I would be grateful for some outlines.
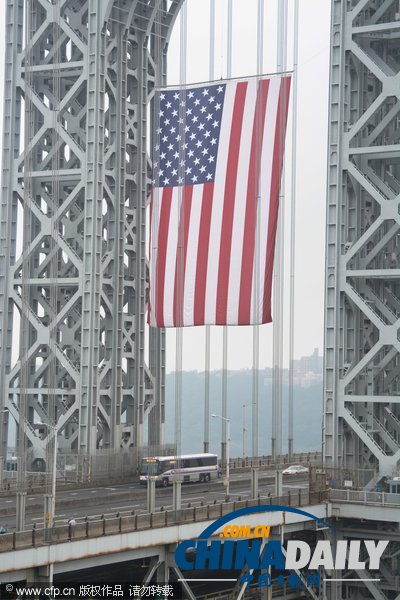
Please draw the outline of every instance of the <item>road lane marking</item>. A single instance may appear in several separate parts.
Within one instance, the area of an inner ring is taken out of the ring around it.
[[[199,500],[205,500],[204,496],[196,496],[192,497],[188,495],[187,498],[190,498],[190,501]]]
[[[127,510],[133,508],[139,508],[143,507],[143,504],[125,504],[125,505],[117,507],[114,507],[114,508],[119,510],[120,509],[125,509]]]

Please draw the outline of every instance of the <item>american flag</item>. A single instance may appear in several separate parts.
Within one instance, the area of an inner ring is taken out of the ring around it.
[[[225,325],[245,325],[271,322],[271,285],[281,176],[290,84],[289,76],[276,75],[268,78],[255,78],[239,81],[235,80],[184,88],[159,90],[155,97],[155,130],[153,154],[153,174],[151,200],[149,324],[160,328],[210,324]]]

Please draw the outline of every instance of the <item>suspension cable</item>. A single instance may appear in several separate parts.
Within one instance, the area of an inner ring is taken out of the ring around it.
[[[228,359],[228,326],[223,326],[223,356],[222,379],[222,410],[221,449],[222,449],[221,458],[224,465],[226,462],[227,426],[227,381]],[[228,0],[227,27],[227,78],[229,79],[232,75],[232,0]]]
[[[252,379],[252,458],[256,457],[259,453],[258,438],[259,396],[259,325],[253,325],[252,332],[253,338]],[[260,281],[260,219],[259,221],[260,199],[259,174],[256,169],[254,175],[257,179],[255,187],[257,191],[255,199],[255,213],[256,217],[255,244],[254,279],[254,292],[253,311],[254,319],[258,318],[258,304]],[[263,36],[264,4],[263,0],[258,0],[257,31],[257,64],[256,68],[257,74],[257,84],[263,71]],[[256,116],[257,121],[256,134],[256,147],[258,152],[261,153],[262,125],[261,110]]]
[[[57,342],[57,311],[58,289],[58,211],[60,200],[60,184],[59,169],[61,140],[58,131],[60,112],[60,60],[61,62],[59,33],[60,15],[60,4],[53,4],[53,23],[52,28],[54,53],[52,74],[53,84],[52,131],[52,155],[51,168],[52,172],[51,209],[51,233],[49,243],[50,294],[48,311],[49,323],[49,347],[48,388],[48,401],[47,456],[47,466],[54,465],[54,455],[57,451],[56,429],[51,429],[50,424],[56,425],[57,421],[56,395],[57,381],[56,350]],[[53,474],[49,467],[49,494],[52,488]]]
[[[150,249],[149,254],[151,257],[150,264],[150,268],[156,271],[151,274],[150,279],[155,283],[150,288],[150,305],[151,311],[157,312],[156,303],[157,294],[158,270],[159,265],[157,260],[158,246],[158,236],[153,234],[159,230],[160,202],[160,187],[153,187],[151,192],[150,211],[150,236],[149,243]],[[153,40],[156,69],[155,85],[157,89],[166,84],[165,61],[165,52],[162,42],[162,24],[165,17],[166,9],[164,4],[157,10],[155,19]],[[157,387],[156,398],[158,396],[159,408],[151,426],[159,428],[156,438],[158,445],[153,448],[151,444],[152,440],[148,440],[148,450],[149,454],[156,454],[161,453],[161,447],[164,440],[163,433],[162,382],[163,375],[160,372],[157,358],[156,362],[157,366],[156,371],[162,379],[156,383]],[[157,92],[152,99],[152,124],[156,123],[159,116],[160,106],[160,96]],[[153,332],[153,336],[159,336],[159,341],[152,340],[159,352],[163,353],[163,342],[166,336],[164,328],[161,331]],[[151,148],[160,145],[160,129],[151,128]]]
[[[203,452],[209,452],[209,441],[210,419],[210,359],[211,337],[211,330],[209,325],[206,325],[205,332],[205,391],[204,414],[204,433]],[[215,61],[215,0],[210,0],[210,34],[209,57],[209,77],[210,81],[214,79]]]
[[[293,367],[294,353],[294,339],[295,319],[294,315],[295,295],[295,245],[296,223],[296,161],[297,151],[296,147],[297,143],[297,92],[298,76],[297,72],[298,60],[298,34],[299,12],[299,0],[294,0],[294,30],[293,53],[292,97],[292,150],[291,173],[291,201],[290,205],[291,217],[290,258],[290,298],[289,331],[289,388],[288,433],[288,451],[289,461],[291,461],[293,454],[293,444],[294,440],[293,429],[293,385],[294,371]]]
[[[32,102],[32,48],[30,44],[33,36],[34,25],[33,20],[33,8],[31,0],[27,0],[25,7],[25,79],[24,150],[25,154],[24,167],[23,224],[23,236],[21,286],[21,318],[19,347],[20,369],[20,382],[18,436],[17,442],[19,463],[17,470],[17,478],[19,490],[23,489],[25,477],[27,454],[27,437],[26,430],[29,416],[27,387],[29,387],[30,356],[31,328],[29,320],[30,302],[31,293],[29,281],[31,269],[30,247],[31,233],[31,219],[33,158],[30,143],[34,136],[34,128]]]
[[[183,348],[183,327],[179,317],[176,332],[176,357],[175,380],[175,440],[177,460],[177,467],[180,468],[179,458],[182,453],[182,370]],[[185,127],[186,114],[184,104],[186,80],[187,33],[187,6],[184,2],[180,14],[180,94],[182,98],[179,109],[180,115],[180,135],[183,142],[180,148],[180,153],[184,153]],[[178,305],[182,305],[183,301],[183,278],[184,274],[183,269],[184,243],[183,234],[184,212],[185,208],[183,187],[180,185],[178,193],[177,220],[178,234],[177,261],[177,297]],[[179,161],[183,165],[184,157]],[[178,315],[184,312],[178,309]],[[181,175],[184,181],[184,171]],[[183,171],[184,166],[180,166]]]
[[[272,443],[272,455],[275,460],[282,453],[282,379],[283,357],[283,312],[284,290],[284,207],[285,198],[284,168],[282,168],[279,199],[279,213],[278,218],[276,252],[274,276],[274,297],[273,301],[274,307],[273,338],[273,392],[272,415],[273,426]],[[286,72],[287,20],[287,0],[281,0],[278,5],[277,44],[277,72]],[[280,127],[281,135],[279,142],[281,149],[284,142],[284,117],[282,110]]]

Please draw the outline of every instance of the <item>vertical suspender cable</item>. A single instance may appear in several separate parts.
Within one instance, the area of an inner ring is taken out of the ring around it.
[[[232,15],[233,13],[232,0],[228,0],[227,28],[227,78],[229,79],[232,75]]]
[[[166,66],[165,50],[162,43],[162,23],[166,16],[166,6],[164,1],[157,12],[154,27],[154,47],[156,59],[156,78],[155,83],[156,89],[166,84]],[[160,186],[153,187],[151,201],[152,207],[150,223],[150,251],[152,258],[151,262],[155,271],[152,275],[153,281],[158,283],[158,262],[157,258],[158,248],[158,237],[152,232],[159,231],[160,202]],[[159,117],[160,103],[160,98],[159,94],[155,94],[153,102],[152,113],[151,141],[150,146],[152,149],[160,146],[160,129],[155,129],[154,125]],[[157,366],[157,370],[161,379],[157,384],[160,406],[160,411],[157,417],[159,421],[157,425],[159,429],[158,448],[151,451],[149,446],[149,453],[154,454],[161,453],[161,447],[164,440],[163,433],[163,418],[162,395],[163,376]],[[150,290],[150,298],[151,310],[156,311],[157,283]],[[156,348],[161,354],[160,358],[162,362],[163,345],[163,341],[166,337],[165,328],[159,332],[159,345],[156,341]]]
[[[30,45],[34,27],[32,2],[28,0],[25,4],[25,101],[24,128],[24,149],[25,153],[24,168],[23,244],[22,255],[21,309],[20,335],[19,346],[20,372],[19,416],[17,446],[18,450],[18,458],[17,479],[19,492],[23,490],[25,482],[27,443],[26,427],[29,416],[28,397],[30,359],[29,350],[31,340],[29,316],[31,294],[29,282],[31,266],[30,256],[32,187],[33,157],[30,142],[34,135],[34,129],[32,103],[32,49]]]
[[[52,129],[52,160],[51,165],[52,171],[51,210],[51,233],[49,243],[49,272],[50,282],[48,315],[49,319],[49,355],[48,378],[48,425],[46,434],[48,439],[46,459],[50,476],[48,483],[48,492],[51,493],[53,477],[50,466],[54,464],[56,449],[56,436],[55,429],[51,430],[50,423],[57,424],[56,393],[57,384],[56,353],[57,302],[58,290],[57,284],[58,272],[58,219],[57,215],[60,198],[59,164],[60,160],[60,138],[58,133],[60,102],[60,61],[61,61],[59,32],[60,12],[59,4],[53,4],[53,20],[52,29],[54,53],[52,74],[53,84]]]
[[[273,324],[272,357],[273,376],[272,379],[272,407],[271,422],[272,426],[271,439],[271,452],[272,458],[275,462],[277,455],[277,413],[278,391],[278,362],[279,324],[280,298],[278,297],[279,291],[280,263],[280,225],[281,219],[278,217],[276,240],[273,277]],[[280,21],[278,13],[277,30],[277,71],[279,71],[279,65]],[[279,12],[282,4],[278,1],[278,10]]]
[[[205,329],[205,392],[204,415],[204,433],[203,452],[209,452],[209,440],[210,418],[210,350],[211,332],[209,324]],[[210,29],[209,60],[209,79],[214,80],[215,50],[215,0],[210,0]]]
[[[256,457],[259,453],[258,440],[259,396],[259,325],[253,325],[253,354],[252,377],[252,458]],[[255,186],[257,193],[255,200],[256,206],[256,216],[255,262],[254,273],[255,280],[254,303],[253,312],[256,319],[258,310],[257,301],[259,296],[260,276],[259,270],[260,252],[260,227],[258,215],[260,198],[259,181],[257,181]],[[264,0],[258,0],[257,31],[257,77],[261,76],[263,69],[263,33],[264,11]],[[260,140],[262,135],[260,117],[261,119],[261,112],[257,117],[257,129],[256,133],[257,137],[257,145],[258,152],[261,152]],[[253,175],[257,178],[257,172]]]
[[[209,446],[210,404],[210,337],[210,326],[206,326],[205,335],[205,393],[204,416],[204,435],[203,450],[205,453],[209,452]]]
[[[223,332],[223,362],[222,385],[222,437],[221,450],[222,448],[221,457],[224,465],[226,461],[227,417],[227,372],[228,364],[227,366],[228,358],[228,327],[224,325]],[[232,0],[228,0],[227,31],[227,78],[232,77]]]
[[[55,216],[58,191],[57,169],[58,157],[57,120],[56,113],[58,101],[57,100],[57,62],[59,59],[58,36],[56,15],[57,11],[57,5],[53,3],[52,20],[52,41],[54,52],[53,58],[52,73],[53,96],[52,103],[52,117],[51,140],[52,149],[51,172],[51,192],[50,197],[51,231],[48,246],[49,257],[48,275],[50,282],[49,294],[47,312],[48,310],[49,343],[48,370],[47,368],[48,403],[47,407],[48,417],[48,424],[54,419],[54,406],[55,402],[54,393],[55,364],[54,363],[55,350],[54,327],[56,302],[54,296],[55,290],[54,286],[55,268],[54,255],[55,251],[55,242],[54,238],[55,224]],[[52,477],[51,469],[49,467],[53,464],[52,457],[51,441],[53,436],[50,427],[46,427],[46,435],[48,441],[46,455],[47,470],[49,474],[47,481],[48,493],[50,493]]]
[[[289,400],[288,415],[289,419],[288,426],[288,449],[289,463],[293,456],[293,379],[294,341],[294,330],[295,322],[294,315],[295,293],[295,258],[296,208],[296,182],[297,130],[297,76],[298,54],[298,32],[299,10],[299,0],[294,0],[294,26],[293,59],[292,94],[292,136],[291,187],[291,225],[290,248],[290,303],[289,326]]]
[[[177,458],[182,455],[182,442],[181,438],[182,426],[182,372],[183,334],[182,323],[178,320],[176,332],[176,362],[175,385],[175,441]],[[180,113],[180,135],[183,142],[180,149],[180,153],[184,154],[185,118],[186,114],[183,100],[185,100],[187,36],[187,6],[184,2],[180,14],[180,91],[181,99],[179,111]],[[177,295],[179,304],[183,303],[183,227],[180,226],[180,220],[179,216],[183,215],[184,205],[183,189],[180,185],[177,211],[178,235],[177,262],[177,282],[178,286]],[[178,315],[183,313],[178,310]],[[179,459],[177,465],[179,469]],[[180,162],[183,162],[183,156]],[[184,218],[182,217],[182,225]]]
[[[279,210],[277,233],[276,256],[274,278],[274,312],[273,335],[273,364],[274,368],[273,385],[273,420],[272,453],[275,460],[281,453],[282,431],[282,378],[283,356],[283,311],[284,257],[284,200],[285,196],[284,181],[284,169],[283,167],[280,187]],[[282,0],[278,3],[277,62],[277,72],[286,71],[287,20],[287,0]],[[281,148],[284,142],[284,116],[282,113],[280,126],[281,136],[279,143]]]
[[[209,452],[209,429],[210,407],[210,344],[211,334],[210,326],[206,326],[205,335],[205,395],[204,418],[204,452]],[[210,0],[210,23],[209,68],[209,79],[213,81],[214,75],[215,53],[215,0]]]
[[[285,245],[284,247],[285,231],[284,225],[285,217],[285,167],[283,162],[281,181],[281,197],[280,201],[281,209],[281,252],[280,250],[281,260],[280,294],[281,300],[280,327],[279,338],[280,342],[279,353],[279,378],[280,400],[278,406],[278,436],[279,441],[278,448],[278,453],[280,457],[282,453],[283,425],[283,393],[282,389],[283,371],[284,327],[284,284],[285,268],[284,255]],[[282,65],[281,69],[285,72],[287,69],[287,26],[288,0],[283,1],[282,16]],[[280,134],[280,147],[283,151],[285,140],[285,123],[286,117],[283,111],[281,111]]]
[[[210,326],[206,326],[205,335],[205,393],[204,416],[204,437],[203,448],[204,452],[209,452],[209,440],[210,418],[210,341],[211,337],[210,333]]]

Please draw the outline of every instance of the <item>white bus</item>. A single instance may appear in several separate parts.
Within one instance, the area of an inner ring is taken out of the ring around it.
[[[183,482],[195,481],[200,482],[207,482],[214,478],[221,477],[222,472],[218,464],[218,458],[216,454],[204,453],[206,454],[193,454],[183,455],[179,457],[169,456],[147,457],[142,459],[139,475],[141,484],[146,485],[147,481],[150,476],[156,478],[156,485],[161,485],[165,487],[172,483],[173,479],[179,476]]]

